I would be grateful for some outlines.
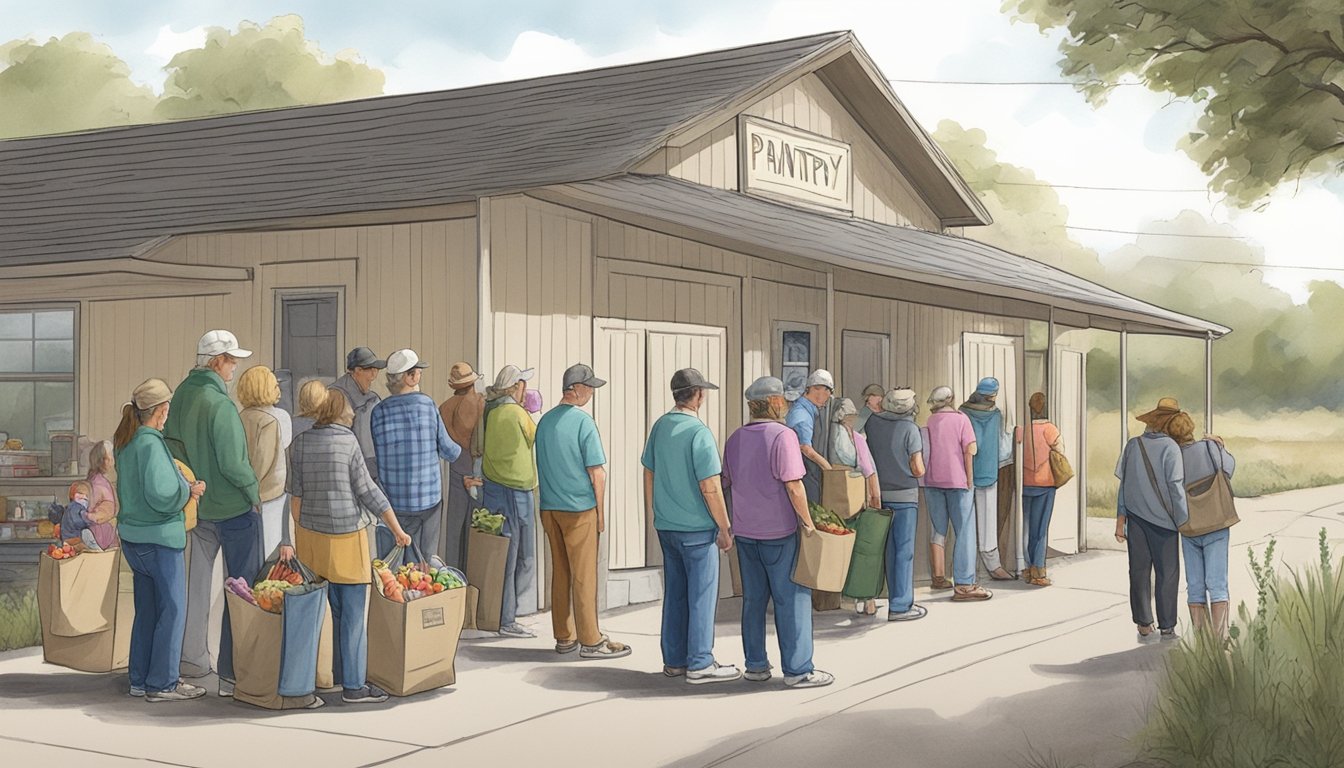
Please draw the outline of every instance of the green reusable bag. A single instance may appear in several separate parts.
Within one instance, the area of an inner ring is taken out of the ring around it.
[[[854,530],[856,539],[850,566],[843,593],[844,597],[856,600],[866,600],[876,598],[882,590],[885,576],[885,557],[887,540],[894,515],[891,510],[865,508],[854,518],[846,522],[846,526]]]

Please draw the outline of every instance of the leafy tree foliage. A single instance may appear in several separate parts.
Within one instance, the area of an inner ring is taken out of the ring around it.
[[[1252,206],[1283,182],[1311,176],[1337,175],[1344,166],[1344,12],[1339,0],[1017,0],[1006,0],[1004,6],[1045,30],[1065,29],[1060,68],[1095,105],[1104,102],[1113,85],[1127,76],[1138,76],[1152,89],[1202,103],[1203,113],[1196,128],[1180,144],[1210,178],[1210,187],[1240,206]]]
[[[88,33],[76,32],[41,43],[18,39],[0,46],[0,138],[90,129],[150,121],[156,98],[151,90],[132,81],[129,68],[109,47],[96,41]]]

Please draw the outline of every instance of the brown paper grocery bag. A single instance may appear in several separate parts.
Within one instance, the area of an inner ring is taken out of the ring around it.
[[[70,559],[54,560],[44,552],[39,559],[38,596],[39,620],[43,641],[43,659],[48,663],[88,672],[106,672],[125,667],[129,656],[129,639],[133,613],[133,596],[129,590],[122,593],[120,589],[121,556],[119,548],[102,552],[84,552]]]
[[[509,541],[507,537],[484,533],[473,528],[469,533],[466,575],[468,583],[478,588],[476,619],[476,628],[485,631],[499,631],[500,624],[505,571]]]
[[[848,574],[855,541],[855,535],[839,535],[817,530],[810,534],[801,531],[797,562],[793,580],[799,585],[826,592],[840,592],[843,588]]]
[[[235,680],[234,699],[266,709],[279,710],[304,708],[312,701],[310,696],[287,697],[278,694],[284,633],[282,615],[266,611],[248,602],[227,589],[225,595],[232,631]]]
[[[466,614],[467,588],[455,588],[402,603],[389,600],[377,591],[371,596],[368,627],[368,680],[394,695],[404,696],[455,684],[455,657]]]
[[[866,502],[866,479],[853,468],[837,467],[822,471],[822,485],[820,505],[844,519],[849,519],[862,510]]]
[[[477,629],[476,613],[478,609],[479,595],[479,589],[474,585],[469,584],[466,588],[466,608],[463,629]]]

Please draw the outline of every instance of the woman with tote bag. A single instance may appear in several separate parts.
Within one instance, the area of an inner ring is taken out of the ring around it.
[[[1188,602],[1193,628],[1198,631],[1210,628],[1218,638],[1225,638],[1228,630],[1229,610],[1228,581],[1230,527],[1240,520],[1235,513],[1230,481],[1235,469],[1235,460],[1220,441],[1214,438],[1194,439],[1195,424],[1189,414],[1182,412],[1172,418],[1165,429],[1181,449],[1190,519],[1180,529],[1183,555],[1185,560]]]

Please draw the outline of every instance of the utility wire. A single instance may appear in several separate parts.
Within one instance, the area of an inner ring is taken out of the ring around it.
[[[1075,83],[1064,81],[967,81],[945,80],[907,79],[888,79],[893,83],[980,86],[1064,86],[1075,87],[1079,85],[1104,85],[1108,87],[1134,86],[1145,85],[1142,83],[1133,82],[1113,83],[1102,83],[1094,81],[1079,83]]]
[[[1251,239],[1245,236],[1171,233],[1091,227],[1065,225],[1066,229],[1103,233],[1119,234],[1139,236],[1157,236],[1202,239],[1235,240],[1242,241]]]
[[[1005,182],[993,182],[998,186],[1014,186],[1099,191],[1158,193],[1209,193],[1208,188],[1144,188],[1109,186],[1096,186],[1065,184],[1056,184],[1045,182]]]
[[[1217,260],[1185,259],[1178,257],[1145,254],[1144,258],[1153,258],[1190,264],[1207,264],[1249,267],[1257,269],[1279,269],[1336,272],[1344,273],[1344,268],[1338,267],[1326,267],[1311,265],[1286,265],[1246,262]]]

